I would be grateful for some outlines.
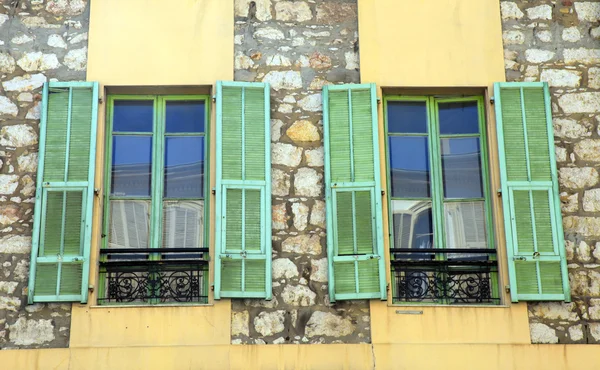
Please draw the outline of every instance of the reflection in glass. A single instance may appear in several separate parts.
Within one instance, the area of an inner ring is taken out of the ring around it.
[[[440,134],[474,134],[479,133],[479,125],[478,104],[474,100],[469,102],[464,102],[442,103],[438,104],[439,116],[439,124]]]
[[[401,137],[395,136],[389,138],[390,178],[392,193],[392,197],[413,197],[426,198],[430,197],[430,181],[428,149],[427,137]]]
[[[483,186],[481,169],[480,150],[479,138],[448,138],[446,139],[441,139],[442,166],[444,194],[445,198],[483,198]]]
[[[165,201],[163,205],[163,248],[201,248],[203,245],[204,217],[204,201]],[[178,255],[179,258],[186,257],[184,258],[199,257],[191,255]]]
[[[415,249],[434,248],[433,227],[431,201],[415,201],[393,200],[391,201],[394,242],[394,248],[410,248]],[[396,259],[433,259],[433,254],[399,253],[395,255]]]
[[[108,248],[149,248],[150,213],[150,201],[142,200],[110,200],[110,218]]]
[[[154,102],[151,100],[114,100],[113,115],[113,132],[146,132],[151,133],[153,130],[153,108]]]
[[[476,201],[472,202],[453,202],[444,204],[444,211],[446,248],[487,248],[487,234],[485,224],[485,210],[483,201]],[[448,259],[467,259],[476,260],[487,259],[487,254],[458,253],[448,255]]]
[[[427,115],[426,102],[404,101],[387,101],[388,132],[394,133],[418,133],[427,134]]]
[[[111,185],[111,194],[118,196],[150,196],[151,184],[152,150],[152,136],[113,136],[113,143]]]
[[[187,137],[166,137],[165,152],[164,187],[164,194],[165,198],[203,198],[204,172],[204,137]]]
[[[166,101],[166,133],[197,133],[204,132],[205,106],[204,101]]]

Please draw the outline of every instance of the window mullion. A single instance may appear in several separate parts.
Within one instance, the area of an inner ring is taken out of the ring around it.
[[[441,167],[441,158],[437,106],[434,98],[430,97],[427,102],[428,106],[429,143],[430,147],[430,158],[432,197],[432,214],[435,243],[435,248],[444,248],[445,244],[444,229],[443,181]],[[447,277],[443,271],[437,271],[435,281],[442,281],[438,288],[443,289],[442,297],[439,303],[445,304],[448,303],[445,299],[446,295],[446,286],[445,282]],[[445,255],[436,254],[435,260],[445,260]]]
[[[435,248],[444,248],[445,242],[444,238],[443,215],[443,192],[441,166],[441,158],[438,128],[437,109],[434,98],[428,98],[428,105],[429,146],[431,179],[432,216],[434,228]]]
[[[152,242],[150,248],[160,248],[162,245],[162,214],[163,176],[164,138],[163,99],[156,96],[154,104],[153,143],[152,159],[153,163],[152,168],[152,190],[151,213],[151,238]],[[155,260],[161,257],[157,255],[151,255],[151,259]]]

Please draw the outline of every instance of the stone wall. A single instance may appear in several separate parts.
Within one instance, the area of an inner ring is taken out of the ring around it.
[[[0,349],[17,348],[68,347],[71,304],[43,304],[27,305],[27,291],[31,245],[32,223],[38,155],[38,141],[41,95],[41,87],[46,80],[85,80],[87,53],[87,34],[89,19],[89,9],[87,0],[5,0],[0,3],[0,246]]]
[[[358,301],[329,303],[327,287],[327,266],[323,169],[322,114],[321,89],[326,84],[359,83],[357,0],[284,1],[270,0],[235,0],[235,80],[240,81],[258,81],[269,82],[271,86],[272,164],[273,301],[234,300],[232,304],[232,343],[347,343],[370,342],[369,306],[367,301]]]
[[[529,304],[531,336],[534,343],[600,343],[600,178],[598,172],[600,168],[600,1],[547,0],[501,1],[506,75],[507,81],[547,81],[551,91],[556,154],[558,165],[563,217],[572,299],[572,303],[547,303]]]

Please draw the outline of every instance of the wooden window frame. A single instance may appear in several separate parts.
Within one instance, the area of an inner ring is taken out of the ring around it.
[[[204,94],[159,94],[147,95],[125,94],[108,94],[107,98],[105,128],[104,177],[104,197],[102,201],[103,215],[101,222],[102,238],[100,245],[100,249],[108,249],[110,226],[110,200],[134,200],[150,198],[149,239],[148,248],[161,248],[163,241],[162,221],[164,216],[163,203],[169,198],[164,198],[164,170],[165,140],[166,136],[187,137],[204,137],[204,198],[173,198],[178,201],[191,200],[204,200],[203,222],[204,228],[201,247],[209,247],[211,233],[210,216],[211,180],[210,176],[211,146],[211,96]],[[151,133],[131,132],[120,132],[119,135],[139,135],[152,137],[151,189],[149,197],[127,196],[115,198],[111,196],[112,145],[113,137],[113,117],[114,101],[139,100],[153,101],[153,121]],[[166,124],[166,104],[170,101],[192,101],[203,101],[205,105],[204,118],[204,130],[201,134],[197,132],[175,133],[167,134],[165,130]],[[189,302],[157,302],[152,299],[146,302],[134,301],[136,302],[103,303],[102,305],[195,305],[207,303]],[[105,281],[102,269],[99,269],[97,299],[103,298],[105,287]],[[209,296],[209,265],[204,270],[205,276],[201,290]],[[150,260],[160,260],[160,256],[156,254],[150,254]],[[209,253],[205,253],[205,258],[209,259]],[[100,256],[98,260],[102,261],[104,257]]]
[[[389,248],[394,248],[394,229],[391,204],[393,200],[423,200],[427,198],[404,198],[392,197],[391,188],[389,138],[394,136],[413,137],[427,137],[430,172],[431,195],[430,199],[432,207],[432,223],[434,234],[434,248],[444,248],[446,243],[444,211],[443,186],[440,140],[446,138],[478,137],[480,141],[481,165],[483,188],[483,199],[465,198],[452,198],[451,202],[471,201],[475,200],[484,201],[485,222],[487,234],[487,249],[498,250],[495,240],[494,213],[492,194],[491,154],[488,140],[490,127],[486,124],[485,95],[474,95],[455,97],[451,95],[444,96],[436,95],[405,95],[383,94],[383,115],[384,137],[385,173],[387,195],[387,217],[389,244]],[[455,103],[458,102],[477,102],[479,122],[479,134],[448,134],[440,135],[439,130],[438,103]],[[425,102],[427,113],[427,134],[397,134],[388,132],[388,103],[393,101]],[[501,272],[500,256],[498,252],[496,256],[491,256],[496,262],[498,271],[492,274],[492,297],[498,300],[498,304],[491,304],[497,306],[502,304],[503,296],[500,285],[502,281]],[[390,303],[395,306],[399,305],[420,306],[440,305],[449,306],[446,300],[435,302],[393,302],[395,284],[393,283],[394,277],[390,267],[391,299]],[[479,305],[489,306],[491,303],[483,303]],[[391,253],[389,257],[391,262],[393,258]],[[479,304],[468,304],[475,307]]]

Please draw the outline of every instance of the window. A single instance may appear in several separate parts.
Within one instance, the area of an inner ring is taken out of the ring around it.
[[[100,303],[139,303],[196,302],[207,303],[207,253],[208,187],[208,96],[138,96],[116,95],[108,98],[105,217],[101,258],[101,275]]]
[[[385,103],[388,172],[389,214],[393,287],[393,301],[446,304],[499,303],[496,254],[491,230],[491,209],[487,168],[486,128],[483,112],[483,97],[454,98],[432,97],[387,97]]]

